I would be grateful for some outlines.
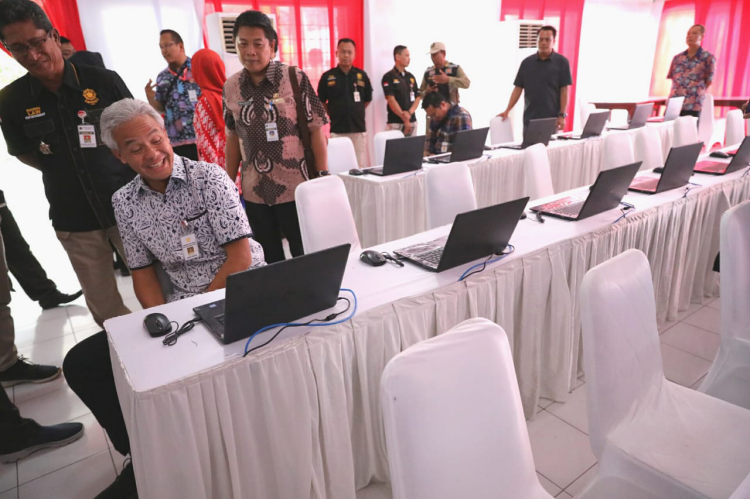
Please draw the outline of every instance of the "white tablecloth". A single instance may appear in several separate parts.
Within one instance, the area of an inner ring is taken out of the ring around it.
[[[424,173],[384,177],[368,176],[351,176],[344,172],[341,176],[345,183],[361,243],[365,247],[399,239],[422,232],[427,229],[424,196]],[[488,152],[492,158],[468,162],[472,175],[478,206],[484,207],[523,197],[528,192],[523,173],[523,152],[505,149]],[[552,141],[548,147],[550,166],[555,192],[561,192],[593,183],[601,168],[603,137],[580,141]],[[659,133],[665,159],[671,147],[673,132],[673,122],[648,124]],[[620,133],[628,133],[633,140],[640,129]],[[424,169],[440,167],[429,165]]]
[[[176,497],[351,498],[372,480],[389,480],[378,393],[380,376],[388,360],[411,344],[443,332],[469,317],[483,316],[503,326],[511,340],[522,399],[528,417],[532,416],[540,396],[564,402],[579,370],[580,334],[578,290],[585,271],[628,248],[640,248],[648,256],[653,272],[659,321],[675,318],[677,312],[718,293],[717,279],[710,269],[718,248],[719,217],[728,207],[750,197],[750,177],[737,173],[723,177],[695,176],[693,180],[704,185],[684,197],[682,188],[654,196],[631,194],[625,200],[636,205],[637,211],[615,225],[618,209],[575,223],[549,219],[543,226],[530,220],[521,221],[512,239],[516,252],[463,282],[456,282],[467,265],[437,275],[414,267],[369,267],[351,258],[343,284],[358,292],[360,312],[348,323],[305,331],[289,329],[274,343],[244,359],[238,357],[244,344],[222,346],[200,325],[179,340],[175,347],[163,347],[159,339],[149,339],[141,324],[147,310],[107,321],[114,372],[130,441],[140,497]],[[157,308],[181,323],[192,316],[192,306],[222,297],[221,290]],[[447,233],[447,226],[380,247],[392,249]]]

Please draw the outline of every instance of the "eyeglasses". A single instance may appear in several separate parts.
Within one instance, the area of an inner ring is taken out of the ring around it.
[[[16,57],[24,57],[28,55],[29,51],[33,50],[35,53],[39,53],[42,49],[47,41],[53,33],[54,28],[48,31],[44,37],[30,42],[28,45],[24,45],[20,44],[11,46],[5,45],[8,50]]]
[[[172,42],[162,45],[160,43],[159,48],[162,50],[168,49],[170,47],[176,44],[175,42]]]

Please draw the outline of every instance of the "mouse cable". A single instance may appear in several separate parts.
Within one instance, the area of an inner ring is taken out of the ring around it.
[[[460,282],[474,274],[479,273],[485,270],[486,265],[499,261],[506,257],[515,251],[515,246],[508,244],[509,251],[503,253],[497,258],[491,259],[496,255],[491,255],[483,263],[476,264],[465,271],[459,279],[459,283]],[[471,272],[478,267],[481,267],[481,269]]]
[[[180,328],[179,326],[177,330],[166,335],[162,343],[167,346],[173,346],[177,341],[179,336],[186,333],[194,328],[195,324],[203,320],[200,318],[196,318],[185,322]],[[173,322],[178,325],[177,321],[171,321],[170,324]]]
[[[347,302],[347,308],[340,312],[330,314],[324,318],[320,319],[313,319],[305,323],[278,323],[264,327],[253,333],[248,339],[245,346],[245,350],[243,357],[247,356],[251,352],[267,345],[271,342],[285,329],[289,327],[299,327],[303,326],[320,327],[340,324],[349,320],[356,314],[358,304],[357,297],[354,291],[350,289],[341,288],[341,291],[345,291],[351,293],[354,299],[354,307],[351,313],[346,317],[334,322],[329,322],[348,311],[351,307],[351,303],[349,299],[344,297],[338,297],[336,301],[343,300]],[[273,337],[264,343],[248,350],[250,343],[256,335],[273,328],[283,326]],[[313,324],[313,322],[320,322],[325,321],[319,324]]]

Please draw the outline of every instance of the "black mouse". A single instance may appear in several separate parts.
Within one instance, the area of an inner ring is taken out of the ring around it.
[[[152,337],[159,337],[167,334],[173,330],[169,320],[164,314],[158,313],[151,313],[144,318],[144,326]]]
[[[372,266],[383,266],[386,262],[386,258],[379,252],[372,250],[364,250],[360,256],[360,260],[365,263]]]
[[[359,176],[364,174],[365,173],[364,171],[360,169],[354,168],[349,171],[349,174],[355,176]]]
[[[730,158],[730,155],[725,152],[721,151],[714,151],[709,154],[709,156],[719,158],[725,159]]]

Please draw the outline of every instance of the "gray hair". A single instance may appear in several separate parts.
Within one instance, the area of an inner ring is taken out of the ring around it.
[[[148,116],[158,123],[161,128],[164,128],[164,122],[162,116],[149,104],[143,101],[130,98],[125,98],[110,105],[102,112],[100,120],[101,137],[103,142],[112,150],[118,150],[118,145],[114,137],[115,130],[120,126],[139,116]]]

